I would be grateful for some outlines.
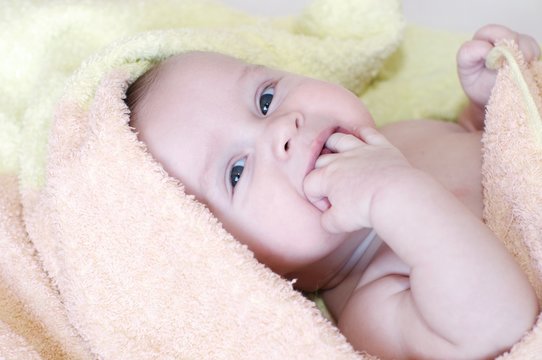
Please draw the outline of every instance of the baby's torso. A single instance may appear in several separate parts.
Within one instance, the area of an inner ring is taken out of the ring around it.
[[[440,121],[422,120],[412,120],[389,125],[381,128],[380,131],[405,155],[412,165],[430,174],[438,180],[449,190],[453,193],[477,216],[482,217],[481,154],[481,132],[469,132],[459,125]]]
[[[481,172],[481,132],[468,132],[457,124],[426,120],[414,120],[395,123],[379,129],[388,139],[394,145],[405,155],[412,165],[432,175],[463,202],[471,211],[481,218],[483,206],[482,199]],[[383,242],[373,257],[369,265],[361,271],[353,270],[347,279],[333,289],[328,290],[323,293],[325,302],[333,315],[339,317],[342,309],[355,289],[389,274],[395,274],[408,276],[411,269]]]

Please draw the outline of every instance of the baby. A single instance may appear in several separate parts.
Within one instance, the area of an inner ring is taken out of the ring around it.
[[[480,29],[458,52],[458,74],[470,104],[456,124],[427,120],[404,121],[376,129],[370,114],[356,96],[341,86],[245,62],[217,53],[194,52],[173,56],[147,72],[129,88],[126,101],[131,111],[131,126],[168,173],[184,183],[186,190],[206,205],[238,240],[248,245],[259,260],[284,277],[297,280],[296,286],[302,290],[320,290],[337,324],[354,347],[385,358],[443,358],[466,359],[492,357],[504,352],[532,326],[538,311],[535,294],[521,270],[498,239],[481,221],[482,205],[481,173],[481,136],[484,108],[495,80],[495,72],[485,68],[484,59],[496,41],[503,38],[515,39],[528,61],[539,57],[540,49],[533,38],[493,24]]]

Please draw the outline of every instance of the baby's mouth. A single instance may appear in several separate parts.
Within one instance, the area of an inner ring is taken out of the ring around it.
[[[337,127],[331,132],[325,140],[325,141],[318,157],[322,156],[322,155],[334,153],[334,151],[330,150],[326,145],[328,140],[330,136],[337,133],[342,134],[353,135],[355,136],[353,132],[341,127]]]
[[[329,154],[336,153],[330,149],[326,145],[329,137],[336,133],[349,134],[354,134],[346,129],[341,127],[334,127],[336,128],[328,129],[321,133],[315,140],[316,144],[312,144],[320,148],[316,148],[312,147],[312,156],[309,160],[308,167],[305,172],[305,176],[309,173],[315,169],[315,164],[319,157]]]
[[[320,156],[332,153],[332,151],[331,150],[327,148],[326,144],[324,142],[324,145],[318,157],[320,157]]]

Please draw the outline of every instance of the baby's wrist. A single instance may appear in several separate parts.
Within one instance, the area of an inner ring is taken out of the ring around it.
[[[392,214],[398,214],[410,208],[415,208],[422,199],[425,203],[429,194],[436,194],[446,192],[445,188],[435,179],[427,173],[415,168],[411,168],[387,180],[373,196],[371,203],[369,212],[370,220],[374,227],[378,224],[387,223],[387,219],[397,218]],[[395,221],[390,221],[392,226],[398,225]]]
[[[479,131],[483,130],[485,117],[485,105],[481,105],[476,103],[471,100],[466,108],[462,112],[459,117],[458,122],[461,125],[466,129],[470,131]]]

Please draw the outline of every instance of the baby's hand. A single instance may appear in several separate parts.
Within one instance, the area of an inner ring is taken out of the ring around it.
[[[336,133],[328,138],[326,145],[333,153],[320,156],[313,171],[306,176],[304,183],[304,191],[308,199],[323,212],[322,217],[322,227],[331,233],[350,232],[366,227],[372,227],[370,214],[372,202],[376,194],[390,184],[397,184],[400,178],[413,171],[413,169],[401,152],[388,142],[386,138],[373,128],[364,128],[359,131],[360,139],[352,135]],[[325,197],[329,201],[327,206],[322,206]]]
[[[496,71],[486,68],[485,61],[488,54],[497,42],[504,39],[510,39],[515,41],[518,45],[524,56],[527,62],[540,58],[540,47],[534,38],[530,36],[518,33],[500,25],[487,25],[478,30],[474,35],[473,39],[463,44],[459,50],[457,56],[457,63],[459,79],[466,94],[472,102],[482,108],[487,104],[496,78]]]

